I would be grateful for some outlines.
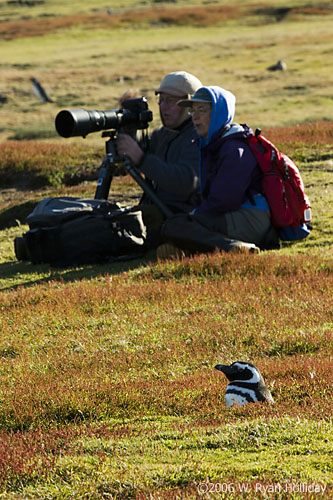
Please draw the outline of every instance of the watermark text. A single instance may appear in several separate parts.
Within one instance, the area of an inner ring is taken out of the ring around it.
[[[318,482],[302,482],[284,481],[273,483],[249,482],[213,482],[205,481],[198,484],[198,491],[203,494],[216,493],[221,493],[225,494],[230,493],[247,493],[254,492],[260,494],[280,493],[284,492],[292,494],[299,493],[303,493],[324,494],[326,489],[326,485]]]

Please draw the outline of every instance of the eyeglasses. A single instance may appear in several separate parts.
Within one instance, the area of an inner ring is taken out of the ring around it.
[[[166,96],[168,97],[162,96],[160,96],[158,100],[158,105],[160,106],[163,104],[169,106],[174,106],[181,100],[186,98],[187,96],[172,97]]]
[[[201,106],[203,107],[199,107],[195,109],[192,109],[194,108],[189,109],[189,113],[192,117],[195,114],[202,116],[203,115],[210,113],[212,108],[210,107],[212,106],[205,107]]]

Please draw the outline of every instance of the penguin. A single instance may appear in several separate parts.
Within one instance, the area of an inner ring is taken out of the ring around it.
[[[40,83],[37,78],[31,78],[31,79],[33,90],[36,95],[40,100],[40,101],[44,103],[47,102],[53,102],[47,94],[45,90]]]
[[[287,69],[287,65],[285,61],[279,60],[277,63],[268,67],[267,70],[272,71],[286,71]]]
[[[250,363],[238,361],[228,365],[217,364],[214,368],[223,372],[230,382],[227,387],[225,395],[225,401],[227,406],[242,405],[246,403],[265,402],[272,404],[275,402],[269,390],[266,386],[263,378],[260,372],[256,366]]]

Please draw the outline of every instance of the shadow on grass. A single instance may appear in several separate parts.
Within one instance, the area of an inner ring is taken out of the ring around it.
[[[29,200],[29,201],[10,207],[6,209],[0,213],[0,230],[12,227],[16,225],[18,220],[22,224],[24,224],[27,216],[32,212],[36,205],[38,201],[36,200]]]
[[[61,268],[54,268],[47,264],[42,264],[38,265],[25,262],[11,261],[0,264],[0,291],[13,290],[22,287],[29,287],[34,285],[56,281],[64,283],[91,279],[111,275],[116,275],[141,267],[143,267],[156,260],[155,250],[151,250],[143,256],[135,259],[112,262],[101,264],[91,264],[79,267]]]

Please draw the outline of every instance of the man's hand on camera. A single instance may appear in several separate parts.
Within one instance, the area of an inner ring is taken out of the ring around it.
[[[134,165],[139,165],[143,159],[144,153],[140,146],[138,144],[129,134],[119,133],[117,140],[117,151],[120,156],[128,157],[132,161]]]

